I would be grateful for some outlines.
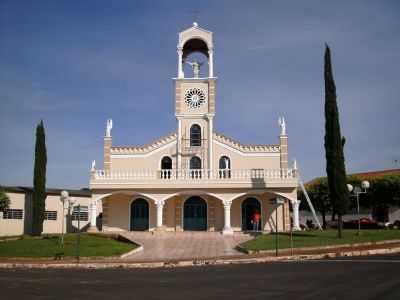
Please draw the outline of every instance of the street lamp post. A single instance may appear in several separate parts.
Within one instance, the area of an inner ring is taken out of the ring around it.
[[[62,246],[64,243],[64,231],[65,213],[65,204],[67,203],[68,207],[67,205],[68,212],[72,206],[74,202],[74,201],[70,196],[69,198],[69,194],[67,191],[63,190],[61,193],[60,197],[60,201],[62,202],[63,209],[62,207],[62,223],[61,242]]]
[[[271,204],[276,205],[275,210],[275,255],[278,256],[278,218],[278,207],[283,204],[284,204],[285,200],[283,198],[277,197],[277,198],[270,200]]]
[[[64,243],[64,221],[65,217],[64,216],[65,206],[65,202],[68,201],[69,197],[69,195],[67,191],[63,190],[61,193],[60,200],[62,203],[62,223],[61,240],[61,245],[65,244]]]
[[[367,189],[370,187],[370,183],[367,181],[362,181],[361,183],[361,187],[357,186],[353,187],[351,184],[347,184],[348,191],[351,193],[353,192],[356,198],[357,202],[357,206],[358,224],[358,235],[362,234],[361,233],[360,213],[359,199],[359,195],[361,194],[365,194],[367,193]]]

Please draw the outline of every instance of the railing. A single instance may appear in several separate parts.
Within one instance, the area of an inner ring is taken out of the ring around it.
[[[92,172],[92,179],[97,180],[112,180],[116,179],[129,180],[197,180],[238,180],[261,181],[267,179],[289,179],[296,178],[296,170],[292,169],[243,169],[245,170],[235,169],[231,170],[227,169],[219,169],[215,170],[203,169],[183,169],[179,170],[175,169],[166,169],[162,170],[143,170],[121,171],[112,171],[96,170]]]

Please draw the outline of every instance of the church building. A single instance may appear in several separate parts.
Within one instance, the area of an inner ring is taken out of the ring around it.
[[[288,231],[291,225],[290,206],[293,210],[293,227],[298,228],[297,172],[296,167],[288,168],[288,139],[284,118],[279,118],[280,131],[277,130],[277,140],[275,144],[246,145],[222,134],[214,131],[215,106],[217,101],[217,79],[214,72],[214,54],[213,33],[202,28],[195,22],[192,27],[179,33],[177,48],[177,77],[173,78],[175,85],[175,114],[177,122],[176,132],[160,138],[149,144],[142,146],[124,146],[112,145],[112,120],[108,120],[104,142],[104,170],[98,170],[93,161],[90,176],[90,187],[92,194],[91,216],[95,216],[102,210],[102,231],[218,231],[228,235],[238,231],[269,231],[273,230]],[[206,58],[206,62],[189,61],[189,56],[194,53],[200,53]],[[208,76],[202,76],[200,71],[202,67],[206,68],[208,63]],[[184,74],[184,64],[191,66],[191,74]],[[91,226],[95,228],[96,218],[92,217]],[[253,221],[257,213],[259,222]]]

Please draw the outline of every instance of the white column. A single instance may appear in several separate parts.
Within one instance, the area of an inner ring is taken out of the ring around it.
[[[163,222],[163,212],[164,202],[157,202],[157,229],[163,228],[162,227],[163,225],[162,220]]]
[[[88,230],[90,232],[94,232],[98,231],[96,226],[97,212],[97,206],[96,201],[93,201],[90,205],[90,226]]]
[[[183,53],[182,49],[178,49],[178,78],[184,78],[184,75],[182,61],[182,57]]]
[[[179,172],[181,168],[182,170],[181,159],[181,151],[182,145],[181,147],[182,131],[182,127],[181,129],[182,124],[180,117],[178,120],[178,128],[177,145],[177,176],[179,176]]]
[[[223,234],[233,234],[233,231],[231,227],[231,202],[229,201],[225,202],[224,203],[224,225]]]
[[[301,201],[299,200],[295,200],[297,201],[292,201],[293,217],[293,230],[296,231],[301,230],[300,226],[299,217],[299,206]]]
[[[209,126],[208,133],[209,149],[208,166],[209,169],[212,173],[213,169],[213,118],[211,117],[209,117]]]
[[[209,50],[211,51],[208,51],[209,55],[209,76],[210,78],[214,77],[213,66],[213,50]]]

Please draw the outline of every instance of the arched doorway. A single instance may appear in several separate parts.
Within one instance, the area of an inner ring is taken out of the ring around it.
[[[144,199],[139,198],[139,199],[134,200],[131,204],[130,211],[130,230],[133,231],[144,231],[149,229],[149,207],[148,202]]]
[[[207,231],[207,206],[206,201],[201,198],[202,197],[194,196],[186,200],[184,204],[184,222],[183,226],[184,230],[199,231]]]
[[[242,229],[243,231],[247,231],[256,229],[257,231],[261,230],[262,226],[262,218],[259,224],[258,228],[254,228],[253,225],[253,217],[256,212],[259,212],[261,215],[261,205],[259,201],[255,198],[248,198],[242,202]]]

